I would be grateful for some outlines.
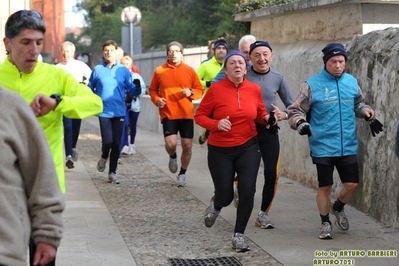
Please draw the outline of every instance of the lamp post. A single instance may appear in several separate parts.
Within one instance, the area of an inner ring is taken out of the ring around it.
[[[133,58],[134,51],[133,48],[134,44],[133,31],[133,27],[139,23],[141,19],[141,13],[139,9],[135,7],[131,6],[127,7],[122,10],[121,18],[122,22],[129,25],[130,29],[130,53]]]

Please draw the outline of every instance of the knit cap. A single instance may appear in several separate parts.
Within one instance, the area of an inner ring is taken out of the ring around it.
[[[234,55],[238,55],[242,57],[243,57],[243,58],[245,62],[247,67],[247,59],[245,55],[241,52],[237,50],[235,50],[230,52],[229,52],[226,57],[224,63],[225,67],[227,62],[227,61],[230,57]]]
[[[225,40],[221,39],[216,41],[215,40],[214,46],[214,50],[216,50],[216,48],[220,46],[224,46],[226,49],[226,50],[228,49],[227,44],[227,42]]]
[[[168,55],[169,48],[173,45],[178,46],[181,52],[183,53],[183,47],[181,43],[176,41],[173,41],[169,43],[166,47],[166,52]]]
[[[270,45],[267,41],[257,41],[253,42],[250,46],[250,50],[249,53],[250,55],[252,51],[257,47],[262,46],[267,47],[271,50],[269,51],[272,51],[272,49]]]
[[[323,58],[324,65],[331,57],[339,55],[343,55],[345,57],[345,61],[347,61],[347,54],[343,45],[339,43],[329,43],[324,47],[322,51],[324,55]]]

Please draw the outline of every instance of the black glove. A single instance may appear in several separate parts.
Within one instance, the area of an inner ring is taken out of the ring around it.
[[[267,123],[271,126],[275,124],[276,123],[276,119],[274,111],[271,111],[269,114],[269,118]]]
[[[278,134],[278,130],[281,128],[276,124],[276,125],[270,127],[270,131],[275,134]]]
[[[370,129],[373,136],[374,138],[376,134],[378,134],[383,131],[383,124],[381,124],[379,120],[375,119],[371,120],[370,121],[368,117],[365,117],[366,121],[370,122],[369,123]]]
[[[208,87],[209,88],[211,84],[211,81],[206,81],[206,87]]]
[[[134,85],[136,85],[136,87],[140,87],[141,85],[141,83],[139,79],[134,79],[133,82]]]
[[[126,93],[125,96],[125,102],[127,103],[131,103],[133,99],[132,95],[128,93]]]
[[[297,131],[298,131],[300,135],[306,135],[310,136],[312,135],[311,130],[310,124],[303,119],[301,119],[301,120],[297,122]]]

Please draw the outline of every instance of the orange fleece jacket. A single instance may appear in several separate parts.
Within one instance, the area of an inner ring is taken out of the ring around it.
[[[156,68],[153,75],[149,89],[148,89],[152,102],[156,105],[160,98],[166,98],[166,104],[164,108],[159,108],[160,120],[167,118],[170,120],[185,119],[194,119],[194,109],[192,101],[201,98],[204,92],[197,74],[193,68],[182,62],[181,64],[176,67],[167,62]],[[185,88],[191,89],[194,91],[194,95],[185,98],[181,90]]]

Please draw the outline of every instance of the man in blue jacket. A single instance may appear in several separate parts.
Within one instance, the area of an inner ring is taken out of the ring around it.
[[[302,86],[300,92],[293,103],[289,108],[289,123],[292,129],[296,129],[300,135],[308,135],[312,160],[317,169],[319,187],[316,198],[317,204],[321,219],[320,239],[333,239],[332,226],[329,217],[329,212],[335,216],[338,229],[345,231],[349,229],[349,223],[344,211],[344,206],[354,194],[359,182],[359,175],[358,162],[356,157],[358,146],[356,127],[356,118],[365,118],[370,122],[370,126],[373,136],[382,131],[382,124],[376,119],[374,110],[364,103],[364,98],[355,77],[345,72],[345,66],[347,59],[347,54],[342,44],[336,43],[330,43],[322,51],[324,55],[323,60],[325,65],[320,73],[309,78]],[[332,203],[330,199],[330,193],[332,188],[334,167],[336,167],[343,185],[338,194],[336,201]]]

